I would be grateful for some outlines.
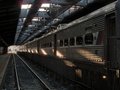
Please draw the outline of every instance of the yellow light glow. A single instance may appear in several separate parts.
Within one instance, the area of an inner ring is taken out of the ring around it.
[[[38,50],[35,50],[36,53],[38,53]]]
[[[108,77],[104,75],[103,74],[102,78],[105,79]]]
[[[101,63],[99,62],[103,63],[103,61],[102,57],[99,56],[89,51],[84,49],[81,49],[77,52],[81,54],[79,55],[81,55],[87,59],[94,62],[98,62]]]
[[[82,76],[82,70],[80,69],[76,69],[75,71],[77,76],[81,78]]]
[[[28,49],[29,54],[30,53],[30,49]]]
[[[61,52],[57,50],[56,53],[56,54],[59,58],[63,58],[64,56]]]
[[[116,75],[118,79],[120,76],[120,70],[116,70]]]
[[[52,49],[53,54],[54,53],[54,49]]]
[[[34,50],[31,50],[32,53],[34,53]]]
[[[76,65],[72,62],[67,60],[63,60],[63,61],[65,64],[66,65],[70,67],[75,67]]]
[[[41,52],[45,55],[47,55],[47,52],[43,49],[41,49]]]

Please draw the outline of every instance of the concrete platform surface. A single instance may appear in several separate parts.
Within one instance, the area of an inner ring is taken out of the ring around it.
[[[7,67],[10,57],[10,55],[6,55],[8,54],[4,55],[0,55],[0,88],[1,88],[4,77]]]

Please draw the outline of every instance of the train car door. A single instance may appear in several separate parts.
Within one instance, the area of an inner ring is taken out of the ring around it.
[[[57,44],[57,36],[58,35],[54,34],[54,47],[53,45],[54,49],[53,47],[54,51],[54,55],[56,56]]]
[[[105,30],[106,34],[105,32],[106,39],[106,43],[105,47],[106,49],[105,48],[106,56],[106,61],[107,67],[111,68],[115,68],[117,63],[116,62],[116,42],[115,38],[116,34],[115,25],[116,21],[115,23],[115,13],[113,13],[106,16],[106,25],[105,23],[106,27],[106,32]]]
[[[117,70],[119,66],[117,56],[118,52],[117,51],[118,48],[117,43],[117,38],[118,40],[117,36],[116,23],[116,18],[115,13],[112,13],[106,16],[106,32],[105,30],[106,34],[106,43],[105,47],[106,47],[105,53],[106,51],[106,56],[107,62],[106,62],[108,74],[108,78],[109,88],[110,86],[109,90],[119,90],[118,87],[119,87],[118,83],[118,79],[116,74],[116,70]]]

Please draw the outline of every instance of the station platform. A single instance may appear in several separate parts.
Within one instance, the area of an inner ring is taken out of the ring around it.
[[[10,57],[10,55],[6,55],[8,54],[4,55],[0,55],[0,90],[1,90],[2,86],[3,81],[4,83],[4,78],[6,71],[7,67]]]

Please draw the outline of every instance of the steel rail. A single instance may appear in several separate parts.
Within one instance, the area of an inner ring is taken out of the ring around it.
[[[17,90],[21,90],[19,80],[17,69],[16,67],[15,56],[13,55],[14,68],[15,72],[16,80],[17,86]]]

